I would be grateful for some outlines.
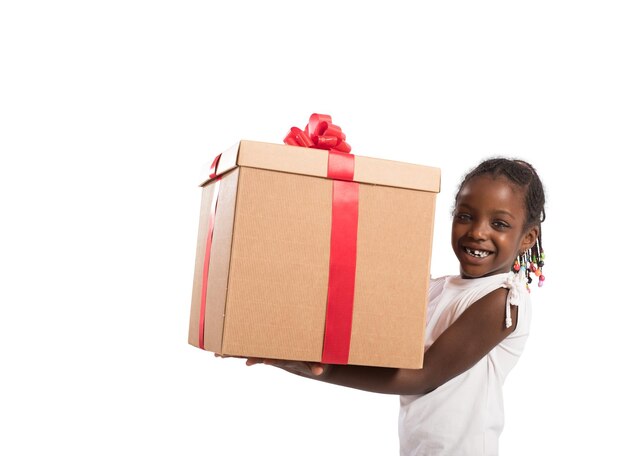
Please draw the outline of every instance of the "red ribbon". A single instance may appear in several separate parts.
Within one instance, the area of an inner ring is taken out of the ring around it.
[[[352,149],[345,141],[346,137],[339,126],[332,124],[331,116],[322,114],[312,114],[304,131],[296,127],[292,127],[283,142],[288,145],[337,151],[338,152],[349,153]]]
[[[212,241],[217,203],[219,193],[221,177],[218,177],[215,183],[215,187],[213,191],[210,212],[207,234],[207,238],[205,252],[203,267],[199,323],[199,347],[204,349],[205,316],[206,312],[206,301],[208,285],[208,278]],[[220,153],[213,161],[211,167],[210,179],[216,178],[216,171],[221,155]]]
[[[333,180],[331,229],[329,277],[325,332],[322,357],[322,362],[330,364],[347,364],[349,357],[355,284],[358,217],[358,183],[353,182],[354,172],[354,156],[349,153],[351,148],[345,141],[345,135],[338,126],[334,125],[330,116],[319,114],[312,114],[304,131],[294,126],[283,141],[289,145],[329,150],[327,176]]]

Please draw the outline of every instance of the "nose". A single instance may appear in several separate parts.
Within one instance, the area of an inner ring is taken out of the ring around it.
[[[478,220],[474,220],[468,228],[467,237],[471,238],[475,240],[482,240],[486,239],[486,235],[488,227],[488,224],[484,221]]]

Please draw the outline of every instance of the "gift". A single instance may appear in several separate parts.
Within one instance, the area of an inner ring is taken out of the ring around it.
[[[424,333],[436,194],[440,187],[440,170],[432,167],[353,155],[340,128],[332,124],[329,116],[313,115],[305,131],[293,128],[283,145],[242,140],[219,155],[207,166],[202,178],[202,195],[189,333],[189,344],[221,355],[405,368],[421,368],[423,360]]]

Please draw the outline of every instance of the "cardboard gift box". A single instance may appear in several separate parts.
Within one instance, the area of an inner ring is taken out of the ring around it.
[[[189,331],[189,344],[224,355],[420,369],[423,361],[423,342],[436,195],[440,187],[440,169],[354,155],[352,185],[358,194],[349,207],[354,210],[354,253],[335,233],[334,224],[341,224],[341,191],[336,179],[328,178],[330,153],[324,150],[248,141],[241,141],[219,157],[203,176],[201,209]],[[349,294],[347,307],[331,310],[329,292]],[[347,277],[333,273],[351,254],[354,258]],[[323,353],[343,343],[341,359]]]

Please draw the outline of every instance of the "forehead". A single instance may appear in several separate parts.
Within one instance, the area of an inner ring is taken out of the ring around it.
[[[457,206],[462,205],[466,205],[476,209],[495,211],[506,211],[515,216],[519,216],[523,218],[525,211],[525,194],[523,189],[501,176],[495,177],[487,175],[482,175],[473,178],[467,182],[459,192],[456,203]]]

